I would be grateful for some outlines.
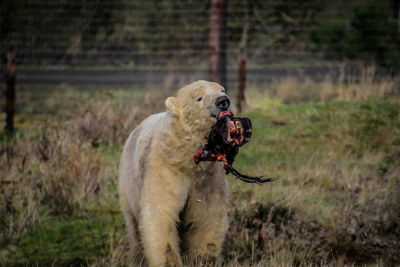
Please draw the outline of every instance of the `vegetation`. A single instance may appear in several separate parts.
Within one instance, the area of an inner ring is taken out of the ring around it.
[[[344,20],[329,20],[313,27],[310,31],[310,39],[314,47],[324,51],[329,57],[338,58],[357,59],[361,59],[368,63],[376,63],[381,66],[386,67],[390,67],[395,69],[400,67],[400,36],[397,21],[386,12],[382,7],[375,3],[371,2],[363,6],[359,6],[355,7],[348,23]]]
[[[11,48],[18,52],[18,61],[24,64],[39,65],[63,65],[86,64],[99,66],[120,64],[126,66],[146,64],[163,59],[165,65],[183,58],[187,65],[189,59],[205,59],[208,54],[209,18],[209,1],[146,0],[126,1],[95,0],[77,1],[56,0],[49,2],[42,2],[35,0],[7,0],[0,3],[0,18],[1,24],[0,47],[1,55]],[[322,0],[290,1],[286,0],[256,1],[231,0],[228,5],[227,28],[229,52],[237,52],[241,41],[246,40],[249,55],[248,59],[260,62],[261,55],[264,62],[269,62],[273,53],[290,54],[294,57],[299,54],[311,51],[324,53],[330,58],[354,60],[360,60],[386,67],[398,68],[399,56],[399,13],[398,1],[357,0],[352,2],[341,0],[330,1]]]
[[[244,115],[253,119],[254,134],[250,143],[242,148],[235,162],[235,168],[253,175],[262,174],[278,178],[276,182],[259,186],[246,184],[229,177],[231,190],[231,224],[223,254],[223,264],[229,266],[261,266],[320,265],[367,264],[392,265],[399,264],[400,176],[400,103],[396,83],[389,81],[374,82],[365,80],[357,84],[299,82],[291,79],[265,88],[253,88],[248,91],[248,107]],[[19,120],[17,132],[12,137],[1,133],[0,158],[0,263],[9,266],[30,265],[87,266],[127,265],[128,246],[125,226],[119,207],[116,189],[118,163],[124,141],[131,130],[146,116],[164,109],[164,98],[172,92],[139,90],[104,92],[94,95],[84,91],[62,88],[75,105],[68,105],[67,97],[48,96],[41,110],[25,104],[25,121]],[[44,109],[55,110],[52,103],[60,103],[64,108],[62,112],[43,117]]]

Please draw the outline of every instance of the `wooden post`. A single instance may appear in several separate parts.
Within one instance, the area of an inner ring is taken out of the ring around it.
[[[243,26],[242,34],[240,44],[239,46],[240,48],[238,59],[238,99],[237,104],[238,112],[241,113],[244,107],[245,103],[245,99],[246,79],[246,53],[247,43],[249,25],[246,22]]]
[[[209,41],[210,57],[209,61],[210,65],[210,80],[219,83],[225,87],[227,86],[226,69],[226,54],[227,44],[226,40],[227,36],[226,31],[226,18],[227,0],[211,0],[210,13],[210,30]]]
[[[13,52],[8,52],[7,55],[7,62],[5,78],[6,78],[6,109],[5,107],[6,115],[6,121],[5,130],[11,133],[14,129],[14,124],[15,104],[15,100],[16,96],[15,89],[15,85],[16,79],[15,74],[16,70],[15,57],[15,53]]]
[[[240,51],[238,59],[238,99],[237,104],[238,112],[241,113],[243,109],[243,107],[245,103],[245,97],[246,77],[246,55],[244,51],[244,49],[240,49]]]

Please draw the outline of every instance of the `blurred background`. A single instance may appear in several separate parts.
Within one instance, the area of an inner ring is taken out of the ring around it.
[[[252,141],[242,148],[235,163],[237,169],[247,174],[279,177],[278,182],[258,187],[244,184],[229,176],[231,195],[231,223],[221,261],[226,266],[341,266],[345,265],[392,266],[400,264],[400,98],[400,0],[357,0],[353,1],[335,0],[83,0],[2,0],[0,4],[0,92],[0,144],[0,265],[123,266],[129,263],[126,230],[119,207],[116,189],[119,159],[125,140],[134,127],[151,114],[165,110],[164,100],[181,86],[199,79],[216,81],[225,86],[235,102],[235,114],[252,118],[254,130]]]
[[[211,1],[190,0],[186,1],[104,0],[69,1],[3,0],[0,7],[1,29],[0,52],[5,61],[7,51],[15,51],[18,68],[18,83],[34,85],[55,85],[64,84],[77,86],[106,87],[147,87],[180,86],[195,79],[210,79],[209,69],[213,38],[220,39],[221,53],[226,56],[223,64],[226,69],[226,85],[234,88],[237,84],[238,55],[241,49],[246,52],[248,84],[262,85],[291,76],[301,79],[324,80],[329,76],[333,79],[338,79],[341,70],[352,79],[359,79],[359,67],[365,64],[374,64],[386,74],[390,75],[400,67],[400,35],[399,0],[379,1],[362,0],[352,1],[323,1],[312,0],[300,1],[284,0],[262,1],[215,1],[215,7]],[[211,18],[212,9],[216,11],[215,18]],[[211,34],[216,30],[221,32],[218,36]]]

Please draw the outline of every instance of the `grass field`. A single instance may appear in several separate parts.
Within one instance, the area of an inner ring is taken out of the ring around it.
[[[289,80],[263,88],[248,88],[247,109],[243,115],[251,118],[253,125],[253,136],[250,142],[242,148],[235,162],[235,167],[245,173],[278,178],[275,182],[258,186],[243,183],[230,176],[231,202],[230,216],[231,223],[220,264],[230,266],[288,266],[395,265],[400,263],[400,105],[398,82],[390,81],[363,81],[358,84],[345,84],[302,82]],[[0,264],[6,266],[47,265],[62,266],[123,266],[128,264],[128,246],[125,225],[119,207],[116,189],[118,164],[124,141],[132,129],[144,118],[150,114],[164,110],[164,100],[171,92],[167,90],[147,90],[142,89],[98,92],[65,88],[47,88],[22,88],[18,104],[17,131],[11,136],[1,132],[0,165]]]

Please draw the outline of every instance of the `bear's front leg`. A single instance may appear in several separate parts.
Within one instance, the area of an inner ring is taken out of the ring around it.
[[[171,174],[169,176],[165,170],[161,175],[156,173],[150,174],[144,178],[144,184],[141,201],[140,221],[139,228],[145,256],[150,266],[182,266],[182,261],[179,246],[179,236],[177,230],[177,222],[179,218],[179,213],[186,201],[189,188],[189,183],[184,178],[180,178]]]
[[[221,251],[226,232],[228,228],[229,224],[227,213],[228,213],[228,190],[225,175],[220,167],[221,170],[217,170],[215,174],[205,178],[196,180],[198,181],[189,192],[189,198],[187,203],[188,207],[184,219],[185,223],[192,224],[192,231],[188,236],[187,243],[189,260],[194,263],[215,263]]]

